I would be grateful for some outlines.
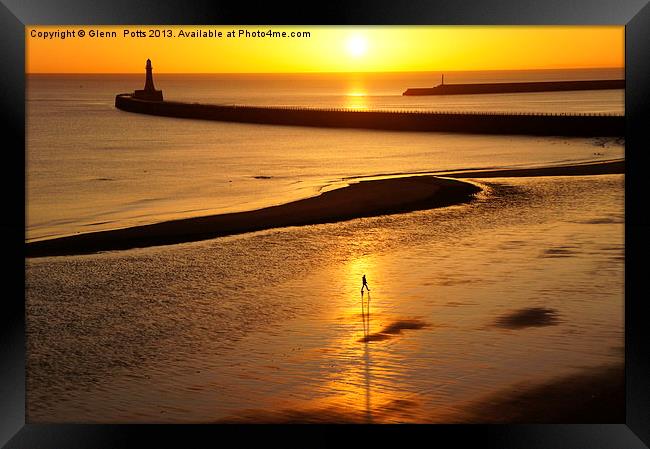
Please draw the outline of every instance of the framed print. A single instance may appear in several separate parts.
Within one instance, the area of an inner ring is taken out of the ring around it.
[[[224,438],[286,438],[297,433],[330,445],[353,433],[384,439],[424,438],[464,447],[644,448],[648,443],[648,349],[642,344],[645,315],[643,265],[648,215],[643,200],[648,88],[648,5],[632,0],[616,5],[585,1],[578,4],[477,2],[456,7],[442,2],[406,7],[384,1],[363,6],[323,4],[319,14],[269,5],[45,2],[3,3],[3,126],[7,135],[4,226],[7,295],[3,331],[2,431],[0,442],[8,447],[150,447]]]

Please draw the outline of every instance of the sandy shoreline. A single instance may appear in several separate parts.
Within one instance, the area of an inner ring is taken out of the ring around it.
[[[608,161],[577,164],[535,168],[513,169],[483,170],[475,170],[449,173],[441,174],[441,176],[456,178],[466,178],[473,177],[482,178],[505,177],[531,177],[554,176],[580,176],[591,175],[620,174],[624,173],[625,167],[625,160],[616,160],[614,161]]]
[[[251,211],[191,218],[114,230],[96,232],[26,243],[26,257],[39,257],[95,253],[101,251],[120,250],[190,242],[237,234],[281,227],[329,223],[364,217],[407,212],[459,204],[470,201],[480,188],[470,183],[431,176],[417,176],[372,180],[364,180],[346,187],[326,192],[316,197]],[[624,160],[539,168],[465,171],[443,174],[448,178],[481,178],[502,177],[591,175],[624,173]]]
[[[439,176],[449,178],[483,178],[506,177],[534,177],[557,176],[581,176],[615,174],[623,174],[625,169],[625,159],[617,159],[615,160],[610,160],[559,165],[544,167],[506,169],[502,168],[490,169],[464,169],[449,171],[431,172],[433,171],[425,171],[410,173],[393,172],[353,178],[344,178],[347,179],[359,179],[398,176],[411,175],[424,175]]]
[[[450,418],[449,422],[468,423],[488,423],[492,424],[507,423],[620,423],[625,422],[625,373],[623,364],[586,369],[577,373],[550,380],[541,384],[513,386],[490,396],[469,404],[462,415]]]
[[[474,194],[480,191],[479,187],[469,183],[430,176],[411,177],[359,182],[343,188],[329,191],[315,197],[252,211],[208,216],[176,220],[149,225],[83,234],[48,240],[26,243],[26,257],[37,257],[94,253],[94,252],[173,244],[202,240],[223,236],[281,227],[327,223],[365,217],[427,209],[463,203],[471,200]]]
[[[530,385],[514,385],[461,407],[461,411],[453,415],[420,414],[415,420],[422,423],[490,424],[619,423],[625,422],[625,389],[624,368],[622,364],[596,367],[570,375],[548,380],[542,383]],[[312,424],[325,423],[356,424],[389,422],[395,419],[396,411],[415,406],[411,401],[397,399],[372,411],[373,421],[369,421],[364,413],[340,407],[304,408],[273,410],[245,410],[222,419],[216,423]]]

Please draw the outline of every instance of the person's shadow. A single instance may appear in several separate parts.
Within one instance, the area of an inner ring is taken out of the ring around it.
[[[366,423],[372,423],[372,415],[370,401],[370,362],[369,347],[370,325],[370,292],[368,292],[367,301],[364,301],[364,293],[361,292],[362,319],[363,321],[364,344],[365,378],[366,400]]]

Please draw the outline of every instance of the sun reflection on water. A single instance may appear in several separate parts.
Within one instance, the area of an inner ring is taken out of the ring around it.
[[[348,248],[350,256],[346,263],[342,264],[339,273],[342,283],[347,284],[348,299],[343,302],[338,310],[331,310],[339,322],[343,322],[347,331],[330,346],[336,354],[329,353],[330,358],[342,361],[341,370],[330,373],[319,388],[326,395],[315,400],[309,408],[336,413],[349,422],[377,423],[382,422],[403,422],[411,420],[412,405],[417,403],[404,398],[410,395],[400,388],[396,380],[401,374],[395,371],[395,364],[388,357],[390,353],[380,346],[388,344],[387,339],[379,338],[381,325],[390,318],[386,312],[381,293],[381,282],[373,283],[373,279],[380,279],[383,271],[381,262],[376,254],[367,255],[378,243],[372,239],[355,241],[353,247]],[[360,291],[365,274],[371,291]]]
[[[360,110],[364,110],[368,109],[367,96],[366,92],[358,91],[352,91],[346,95],[345,102],[345,107],[348,109]]]

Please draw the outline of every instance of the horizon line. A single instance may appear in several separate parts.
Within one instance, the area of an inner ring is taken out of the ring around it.
[[[510,72],[533,71],[574,70],[594,70],[617,69],[625,69],[625,66],[607,66],[603,67],[557,67],[553,68],[499,69],[445,70],[420,70],[402,71],[398,70],[376,71],[313,71],[291,72],[156,72],[157,75],[280,75],[284,74],[288,75],[315,74],[378,74],[401,73],[448,73],[471,72]],[[132,72],[27,72],[26,70],[25,75],[133,75],[142,74],[144,71]]]

